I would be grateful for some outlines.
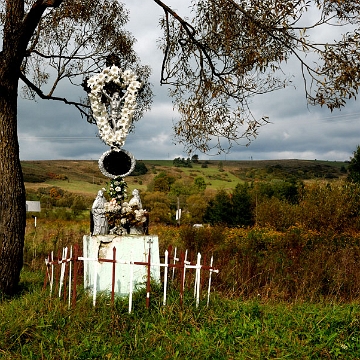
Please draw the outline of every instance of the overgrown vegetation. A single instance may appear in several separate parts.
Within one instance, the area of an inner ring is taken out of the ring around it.
[[[179,227],[158,225],[150,227],[150,234],[158,234],[162,255],[169,245],[178,247],[178,251],[188,249],[191,258],[195,259],[198,251],[208,258],[214,254],[215,266],[222,271],[214,277],[213,282],[217,291],[227,298],[238,298],[251,300],[260,298],[264,301],[309,301],[316,302],[324,299],[341,302],[356,301],[360,300],[360,277],[358,269],[360,254],[360,234],[354,231],[344,232],[310,230],[298,225],[282,231],[264,227],[240,228],[229,228],[222,226],[196,228],[184,225]],[[44,269],[44,259],[50,251],[59,252],[63,246],[78,244],[81,248],[83,235],[89,233],[89,225],[87,221],[66,221],[38,220],[37,229],[28,221],[25,250],[25,262],[29,268],[35,270]]]
[[[214,294],[207,309],[205,296],[196,310],[191,290],[186,293],[184,306],[180,308],[178,291],[170,292],[167,306],[162,306],[161,287],[152,287],[150,310],[145,307],[145,293],[135,294],[133,314],[127,314],[127,300],[117,299],[114,308],[106,296],[99,296],[96,308],[92,307],[91,300],[80,293],[76,308],[68,309],[67,304],[55,298],[50,299],[48,291],[41,291],[45,271],[44,259],[50,251],[59,252],[63,246],[78,244],[81,248],[83,235],[89,233],[88,209],[76,215],[71,206],[72,193],[57,187],[32,189],[34,196],[45,196],[52,206],[37,214],[37,227],[28,213],[24,254],[25,267],[22,273],[21,290],[17,298],[9,299],[3,298],[0,307],[0,353],[3,359],[79,359],[104,358],[115,359],[148,358],[242,359],[251,358],[327,358],[354,359],[360,357],[358,341],[360,330],[360,277],[359,186],[345,181],[318,181],[304,182],[298,179],[272,179],[268,181],[241,182],[232,190],[208,190],[206,174],[195,172],[192,181],[183,182],[169,169],[162,166],[149,178],[158,191],[143,191],[142,200],[151,210],[150,234],[158,234],[161,254],[171,245],[181,251],[188,249],[191,259],[199,252],[206,257],[214,256],[214,265],[221,271],[213,277]],[[178,198],[182,206],[188,206],[180,227],[173,226],[173,210]],[[218,216],[222,221],[211,221],[214,225],[193,228],[193,222],[200,223],[212,212],[213,220]],[[186,289],[192,289],[192,283],[186,283]],[[61,207],[61,201],[66,202],[66,207]]]
[[[0,306],[0,351],[3,359],[76,359],[187,358],[203,359],[256,358],[325,358],[354,359],[359,357],[360,282],[358,267],[360,252],[360,236],[356,233],[323,233],[298,227],[279,232],[269,228],[227,228],[223,226],[196,228],[189,226],[178,227],[158,225],[152,226],[151,233],[158,234],[162,253],[170,244],[181,249],[189,249],[191,258],[198,251],[207,255],[214,254],[215,266],[221,270],[213,279],[214,292],[208,309],[203,296],[199,308],[195,308],[191,283],[185,286],[190,288],[185,297],[184,306],[180,308],[178,291],[170,292],[167,306],[162,306],[161,287],[153,287],[149,311],[145,306],[146,293],[136,293],[132,314],[127,313],[127,300],[118,299],[113,308],[108,297],[99,297],[95,309],[91,303],[91,299],[80,294],[76,307],[68,310],[67,303],[54,298],[50,299],[48,291],[41,291],[44,274],[44,258],[49,250],[59,251],[65,245],[77,243],[81,246],[82,236],[88,232],[88,222],[39,219],[37,229],[28,222],[25,252],[26,266],[22,274],[22,292],[12,300],[3,299]]]

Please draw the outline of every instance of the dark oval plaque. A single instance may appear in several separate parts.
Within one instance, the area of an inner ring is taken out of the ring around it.
[[[105,176],[113,179],[117,177],[123,177],[127,176],[134,170],[136,161],[133,155],[129,152],[123,149],[114,149],[107,151],[103,154],[99,160],[99,167],[101,171]]]

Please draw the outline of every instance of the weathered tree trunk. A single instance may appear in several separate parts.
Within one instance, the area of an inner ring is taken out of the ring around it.
[[[18,82],[16,74],[12,80],[10,75],[0,71],[0,183],[0,288],[0,292],[10,295],[14,294],[19,281],[20,273],[23,263],[23,251],[26,216],[26,206],[25,191],[19,156],[19,148],[17,136],[17,88]]]
[[[2,41],[3,45],[0,54],[0,292],[10,295],[15,293],[19,282],[23,261],[23,253],[26,219],[26,206],[25,191],[19,155],[19,147],[17,135],[17,93],[22,61],[26,56],[26,48],[46,8],[59,6],[64,0],[36,0],[26,15],[24,9],[25,0],[7,0],[5,10],[5,21]]]
[[[15,0],[6,4],[6,18],[4,27],[3,46],[0,56],[0,179],[0,292],[10,295],[15,293],[18,285],[23,262],[23,252],[26,218],[26,206],[25,191],[19,156],[19,148],[17,134],[17,94],[21,63],[25,53],[26,41],[22,41],[21,34],[21,26],[24,13],[24,0]]]

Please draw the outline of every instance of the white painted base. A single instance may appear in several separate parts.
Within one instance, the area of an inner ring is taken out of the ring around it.
[[[160,264],[159,253],[159,246],[158,237],[153,235],[134,235],[128,236],[106,235],[96,235],[98,236],[85,235],[83,238],[83,257],[86,259],[113,259],[113,248],[116,247],[116,260],[130,262],[130,261],[143,262],[148,262],[148,257],[149,241],[151,241],[151,264]],[[96,291],[111,292],[112,286],[112,263],[84,260],[84,288],[93,291],[95,275],[96,277]],[[125,264],[116,264],[115,279],[115,294],[122,296],[128,295],[130,291],[130,277],[131,265]],[[133,290],[146,286],[147,272],[147,266],[143,265],[133,265]],[[151,266],[151,279],[160,282],[160,266]]]

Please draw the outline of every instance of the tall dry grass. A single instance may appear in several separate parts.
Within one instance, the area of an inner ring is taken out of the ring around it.
[[[292,204],[273,198],[263,200],[256,208],[257,225],[249,228],[229,228],[222,226],[195,228],[185,224],[179,227],[156,224],[150,224],[150,233],[159,236],[160,250],[162,254],[170,245],[181,250],[187,249],[194,260],[198,251],[208,259],[213,255],[216,267],[221,270],[213,279],[215,288],[228,296],[245,299],[317,301],[326,298],[342,301],[360,300],[360,245],[359,216],[360,192],[357,187],[350,185],[328,185],[316,184],[307,188],[297,204]],[[33,269],[44,268],[44,259],[50,251],[58,252],[63,246],[79,244],[81,249],[83,235],[89,234],[89,222],[85,220],[52,220],[39,218],[36,230],[29,219],[27,228],[24,254],[25,264]]]

